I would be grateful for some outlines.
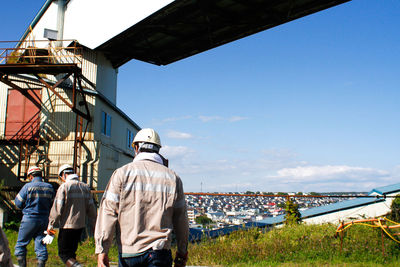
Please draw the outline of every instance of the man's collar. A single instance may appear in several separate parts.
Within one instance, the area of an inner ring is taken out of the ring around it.
[[[71,174],[66,177],[66,182],[69,181],[74,180],[78,180],[79,182],[79,176],[76,174]]]
[[[32,180],[32,182],[42,182],[42,180],[43,182],[42,177],[34,177]]]
[[[134,162],[137,161],[146,160],[150,160],[156,162],[160,164],[163,164],[163,161],[160,155],[156,153],[146,152],[139,152],[141,153],[137,154],[133,160]]]

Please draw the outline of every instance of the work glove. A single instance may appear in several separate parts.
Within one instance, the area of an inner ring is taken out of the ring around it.
[[[42,239],[42,243],[46,245],[50,245],[53,241],[55,232],[54,230],[46,230],[48,231],[44,231],[44,235],[45,234],[47,235]]]
[[[188,253],[182,254],[177,251],[176,254],[174,261],[174,267],[185,267],[186,265],[186,264],[188,257]]]

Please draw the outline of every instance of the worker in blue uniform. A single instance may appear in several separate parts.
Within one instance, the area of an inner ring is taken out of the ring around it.
[[[22,210],[23,215],[18,234],[18,237],[14,253],[17,258],[20,267],[26,267],[26,257],[27,251],[26,247],[30,242],[33,239],[35,243],[35,251],[37,259],[37,267],[44,267],[48,258],[48,254],[46,246],[42,241],[45,236],[44,231],[47,229],[49,213],[52,206],[54,195],[54,190],[52,185],[43,181],[42,174],[42,169],[36,166],[34,166],[28,169],[27,175],[30,181],[30,182],[24,185],[15,198],[15,205]]]

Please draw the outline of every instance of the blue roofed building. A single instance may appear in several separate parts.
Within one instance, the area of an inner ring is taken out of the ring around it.
[[[390,211],[390,207],[393,200],[391,197],[387,198],[387,196],[394,196],[400,193],[400,183],[373,189],[367,194],[371,197],[356,198],[349,200],[343,201],[328,205],[308,209],[300,211],[303,222],[316,224],[325,223],[337,223],[340,221],[345,221],[366,218],[376,217],[385,215]],[[267,225],[278,225],[284,223],[284,215],[279,215],[281,216],[267,218],[256,222]]]

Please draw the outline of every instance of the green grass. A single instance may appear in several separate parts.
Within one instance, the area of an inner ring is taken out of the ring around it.
[[[81,243],[78,248],[77,253],[77,260],[83,264],[87,267],[93,267],[97,266],[97,258],[94,252],[95,244],[93,238],[89,238]],[[65,266],[61,260],[58,256],[58,251],[57,232],[56,236],[51,245],[47,246],[49,257],[46,266],[48,267]],[[31,241],[27,248],[28,249],[27,260],[27,266],[36,266],[36,256],[34,252],[34,243],[35,242]],[[14,249],[17,239],[18,232],[11,230],[5,230],[5,232],[9,241],[10,249],[12,254],[14,253]],[[114,262],[118,262],[118,256],[117,247],[113,246],[110,251],[109,255],[110,261]],[[12,255],[14,264],[17,264],[16,256]]]
[[[300,266],[350,266],[354,267],[375,266],[400,266],[400,248],[398,244],[384,236],[383,249],[381,230],[363,226],[353,226],[347,230],[341,247],[340,238],[334,238],[336,225],[325,225],[303,225],[289,226],[265,232],[259,229],[252,229],[245,231],[238,231],[231,234],[214,239],[204,238],[201,242],[189,244],[189,258],[188,265],[217,266]],[[94,239],[88,239],[80,245],[77,254],[78,260],[86,266],[96,266],[96,257],[94,253]],[[49,260],[47,266],[63,266],[57,255],[57,244],[56,240],[48,247],[49,253]],[[6,234],[9,239],[11,251],[13,252],[17,236],[17,232],[8,230]],[[28,254],[29,266],[34,266],[35,258],[32,241],[28,248]],[[117,250],[115,245],[110,252],[110,260],[117,263]]]
[[[380,230],[362,226],[354,226],[348,229],[342,245],[342,251],[340,239],[333,237],[337,226],[327,225],[304,225],[288,226],[263,233],[257,229],[235,232],[228,236],[224,236],[213,240],[207,239],[197,244],[191,244],[189,251],[190,265],[251,266],[375,266],[400,266],[400,250],[398,244],[385,237],[384,242],[384,256],[382,252],[382,242]]]

